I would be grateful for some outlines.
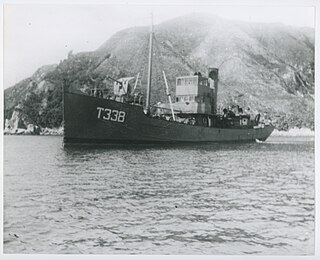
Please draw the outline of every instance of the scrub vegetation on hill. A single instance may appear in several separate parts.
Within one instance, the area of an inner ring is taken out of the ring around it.
[[[306,127],[314,130],[314,30],[310,28],[299,28],[277,24],[250,23],[225,20],[214,16],[203,14],[197,14],[180,17],[155,26],[155,34],[152,103],[166,102],[165,87],[162,76],[163,69],[166,73],[171,92],[175,93],[175,76],[192,75],[196,70],[206,76],[208,67],[218,67],[220,72],[218,101],[220,108],[235,104],[248,108],[253,112],[259,112],[271,117],[279,130],[284,130],[295,127]],[[147,66],[147,55],[149,31],[149,27],[135,27],[120,31],[114,35],[103,44],[96,51],[74,54],[70,52],[67,58],[56,65],[47,65],[40,68],[30,77],[5,90],[5,118],[9,118],[15,106],[20,103],[24,107],[23,111],[28,121],[42,127],[59,127],[62,123],[62,86],[77,89],[89,88],[95,86],[101,89],[106,93],[112,94],[112,82],[105,77],[119,78],[125,76],[136,76],[139,72],[142,77],[141,91],[145,91]]]

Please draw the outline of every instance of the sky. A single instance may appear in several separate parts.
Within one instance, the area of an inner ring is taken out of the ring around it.
[[[127,4],[44,4],[5,4],[3,10],[4,15],[3,26],[3,57],[4,65],[3,80],[4,88],[9,87],[30,76],[42,65],[55,64],[66,58],[70,49],[75,53],[83,51],[92,51],[96,49],[115,33],[122,29],[134,26],[150,26],[151,12],[153,12],[153,19],[155,24],[180,16],[192,13],[207,13],[220,16],[227,19],[254,22],[277,23],[300,27],[314,27],[314,7],[299,5],[245,5],[239,6],[227,4],[229,5],[214,4],[218,2],[211,1],[209,6],[209,1],[185,2],[177,2],[158,5],[132,3]]]

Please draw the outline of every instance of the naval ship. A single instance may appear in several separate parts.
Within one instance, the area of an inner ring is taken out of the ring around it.
[[[148,143],[179,143],[224,142],[265,141],[270,135],[274,129],[273,124],[260,122],[260,113],[254,116],[247,114],[240,108],[235,112],[225,108],[222,113],[218,113],[217,106],[218,96],[219,68],[209,68],[206,77],[199,72],[190,75],[177,77],[174,101],[170,94],[165,72],[163,74],[168,99],[168,103],[159,103],[155,106],[150,104],[150,100],[152,88],[152,66],[154,33],[151,28],[149,40],[148,74],[147,83],[147,92],[145,98],[136,88],[139,76],[116,79],[107,77],[114,81],[113,96],[104,96],[96,90],[90,93],[86,93],[79,90],[72,90],[64,85],[63,97],[64,143],[126,144],[131,143],[139,144]]]

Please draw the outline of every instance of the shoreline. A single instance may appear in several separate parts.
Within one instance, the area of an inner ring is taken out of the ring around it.
[[[308,128],[293,128],[286,131],[280,131],[276,129],[273,131],[270,137],[277,136],[293,137],[300,136],[310,137],[315,136],[315,132]]]
[[[304,137],[302,136],[309,137],[314,137],[315,135],[315,131],[310,130],[309,128],[293,128],[286,131],[282,131],[275,129],[271,135],[269,136],[272,137],[277,137],[281,136],[286,137]],[[48,128],[44,128],[40,133],[39,136],[63,136],[63,129],[61,128],[56,128],[52,129]],[[36,134],[27,133],[23,132],[25,133],[2,133],[5,135],[18,135],[25,136],[34,135]]]

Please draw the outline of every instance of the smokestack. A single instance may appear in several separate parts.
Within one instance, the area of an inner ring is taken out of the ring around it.
[[[219,69],[217,68],[208,68],[208,78],[214,81],[214,88],[213,99],[212,109],[212,113],[215,114],[217,113],[217,97],[218,89],[219,73]]]

